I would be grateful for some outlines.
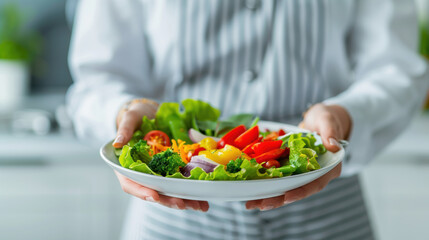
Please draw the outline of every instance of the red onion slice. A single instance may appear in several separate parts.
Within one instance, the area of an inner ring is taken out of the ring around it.
[[[181,173],[186,177],[189,177],[190,175],[191,170],[197,167],[199,167],[208,173],[213,172],[213,170],[220,164],[218,164],[207,158],[203,156],[193,156],[191,159],[191,160],[186,166],[181,169]]]
[[[194,143],[198,143],[199,142],[205,138],[209,137],[210,138],[211,138],[217,142],[220,141],[220,138],[213,137],[209,136],[207,136],[194,129],[190,128],[188,132],[189,137]]]

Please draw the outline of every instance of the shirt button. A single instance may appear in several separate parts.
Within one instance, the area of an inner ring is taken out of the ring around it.
[[[250,10],[254,10],[258,8],[260,5],[260,0],[246,0],[245,2],[245,6]]]
[[[255,81],[257,79],[257,75],[255,71],[249,70],[248,70],[244,72],[243,75],[244,80],[250,83],[251,82]]]

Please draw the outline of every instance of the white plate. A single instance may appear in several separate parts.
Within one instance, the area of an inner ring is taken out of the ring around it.
[[[124,168],[120,165],[118,159],[115,155],[111,140],[100,149],[100,153],[104,161],[108,164],[115,170],[132,180],[140,184],[158,191],[162,194],[180,198],[197,200],[220,201],[245,201],[272,197],[281,195],[288,191],[304,185],[322,176],[341,162],[345,155],[344,148],[335,153],[327,152],[318,158],[321,168],[317,170],[301,174],[279,178],[258,180],[234,181],[209,181],[169,178],[152,175],[139,172]],[[280,123],[260,121],[259,126],[263,129],[277,130],[281,128],[289,132],[295,132],[306,131],[293,126]]]

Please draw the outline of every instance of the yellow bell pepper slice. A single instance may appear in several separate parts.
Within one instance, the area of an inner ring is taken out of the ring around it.
[[[234,160],[242,156],[242,152],[237,148],[233,146],[229,145],[225,145],[225,147],[221,149],[213,150],[202,151],[198,154],[215,161],[214,162],[224,165],[228,165],[229,161]]]
[[[218,148],[217,147],[217,143],[214,139],[207,137],[203,139],[199,142],[199,143],[201,147],[205,148],[206,150],[210,150]]]

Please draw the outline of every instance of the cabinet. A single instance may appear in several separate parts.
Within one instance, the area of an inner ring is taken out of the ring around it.
[[[98,154],[98,149],[85,147],[72,138],[63,138],[59,136],[29,138],[25,143],[30,146],[24,151],[17,151],[19,144],[13,144],[18,138],[8,138],[9,147],[0,149],[0,239],[16,240],[29,239],[57,240],[94,239],[118,239],[128,202],[128,197],[121,189],[112,170],[102,161]],[[32,146],[40,148],[38,150],[32,149]],[[0,138],[2,143],[5,138]],[[46,145],[43,149],[40,145]],[[7,156],[8,151],[11,155]]]

